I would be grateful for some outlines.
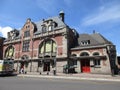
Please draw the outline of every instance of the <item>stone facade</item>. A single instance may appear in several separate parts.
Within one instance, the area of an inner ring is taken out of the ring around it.
[[[18,72],[23,68],[25,72],[39,72],[40,74],[47,73],[53,73],[54,70],[57,73],[90,73],[109,74],[114,73],[115,69],[116,51],[115,46],[101,35],[97,33],[93,33],[92,35],[86,34],[79,34],[75,31],[77,30],[72,29],[64,23],[64,13],[60,12],[59,16],[46,19],[47,20],[43,19],[42,21],[36,22],[32,22],[31,19],[27,19],[24,25],[21,30],[17,30],[15,29],[9,32],[8,33],[8,38],[4,41],[3,52],[3,58],[6,59],[13,59],[15,63],[14,66],[16,71],[18,71]]]

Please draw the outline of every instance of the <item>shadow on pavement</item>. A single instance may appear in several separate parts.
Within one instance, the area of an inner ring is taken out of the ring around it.
[[[5,75],[0,75],[0,77],[10,77],[17,76],[17,74],[3,74]]]

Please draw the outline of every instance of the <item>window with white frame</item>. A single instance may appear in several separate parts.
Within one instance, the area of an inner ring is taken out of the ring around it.
[[[82,40],[80,44],[83,45],[89,45],[90,44],[90,40],[83,40],[83,42]]]
[[[100,60],[94,60],[94,65],[96,66],[100,66]]]
[[[43,26],[42,29],[42,33],[44,33],[48,30],[46,30],[46,26]]]
[[[52,31],[53,30],[53,26],[51,25],[48,26],[48,31]]]
[[[94,66],[100,66],[102,64],[100,62],[102,61],[99,59],[94,59]],[[97,52],[93,53],[93,56],[99,56],[99,54],[100,53]]]

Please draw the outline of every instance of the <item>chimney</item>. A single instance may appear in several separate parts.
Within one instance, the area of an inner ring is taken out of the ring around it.
[[[29,18],[28,17],[27,22],[30,22],[32,20]]]
[[[62,11],[60,11],[59,15],[60,19],[64,22],[64,12]]]

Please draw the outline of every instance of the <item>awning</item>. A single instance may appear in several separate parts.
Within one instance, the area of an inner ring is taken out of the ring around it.
[[[63,66],[64,69],[68,69],[77,68],[77,66],[75,65],[69,65],[67,64]]]

